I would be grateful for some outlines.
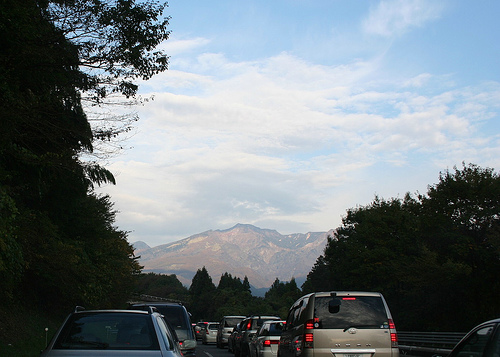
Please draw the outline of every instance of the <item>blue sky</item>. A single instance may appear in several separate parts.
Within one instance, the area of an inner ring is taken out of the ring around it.
[[[282,234],[329,230],[338,227],[347,209],[371,203],[376,195],[384,198],[403,197],[405,193],[426,192],[428,185],[436,184],[440,172],[466,162],[499,170],[500,160],[500,1],[430,0],[341,1],[333,0],[198,1],[190,0],[171,0],[165,14],[170,16],[171,38],[160,46],[170,55],[170,69],[141,84],[141,96],[155,99],[134,109],[141,118],[126,145],[131,148],[112,158],[107,166],[116,175],[117,185],[104,187],[99,190],[110,194],[118,211],[117,226],[129,232],[130,242],[141,240],[153,247],[211,229],[226,229],[239,222],[276,230]]]

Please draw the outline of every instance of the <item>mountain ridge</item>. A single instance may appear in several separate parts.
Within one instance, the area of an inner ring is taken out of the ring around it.
[[[250,283],[256,288],[269,288],[277,277],[281,281],[288,281],[292,278],[303,282],[317,259],[323,252],[328,236],[334,231],[320,232],[296,233],[285,235],[271,229],[264,229],[248,224],[237,224],[230,228],[222,230],[210,230],[196,234],[180,240],[153,247],[149,246],[143,242],[133,242],[136,256],[140,256],[139,263],[144,266],[143,272],[152,272],[166,274],[176,274],[178,278],[184,285],[189,286],[195,273],[204,266],[212,277],[212,281],[217,285],[221,275],[226,272],[242,279],[247,276]]]

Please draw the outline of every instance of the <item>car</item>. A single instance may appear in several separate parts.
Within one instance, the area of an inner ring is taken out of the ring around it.
[[[237,323],[239,324],[236,324],[228,338],[228,345],[227,345],[229,353],[234,353],[234,349],[235,343],[236,338],[241,335],[241,323]]]
[[[182,303],[174,302],[143,302],[141,303],[132,304],[131,309],[146,309],[150,306],[156,307],[174,329],[180,342],[180,348],[184,357],[196,357],[196,348],[197,342],[193,331],[189,313]]]
[[[257,332],[252,338],[250,344],[250,357],[277,357],[278,348],[280,337],[284,329],[286,322],[282,320],[280,321],[268,321],[264,322]]]
[[[217,339],[216,344],[218,348],[223,348],[228,345],[228,341],[229,337],[233,331],[234,327],[245,318],[245,316],[241,316],[235,315],[237,316],[224,316],[221,320],[219,324],[219,328],[217,334]]]
[[[204,329],[207,322],[199,322],[195,325],[194,330],[196,340],[201,340],[202,338],[202,329]]]
[[[216,343],[217,332],[219,327],[219,323],[217,322],[210,322],[205,325],[205,327],[202,331],[202,343],[205,344],[212,343]]]
[[[496,357],[500,356],[500,318],[487,321],[482,323],[475,327],[465,335],[448,356],[449,357]]]
[[[312,293],[299,298],[290,308],[286,322],[286,327],[280,338],[278,353],[278,357],[295,357],[299,355],[303,357],[360,357],[367,356],[388,357],[399,357],[399,352],[396,328],[387,304],[382,294],[375,292],[361,292],[333,291]]]
[[[86,310],[78,306],[66,319],[45,349],[41,352],[41,357],[63,357],[98,356],[102,357],[111,356],[137,356],[182,357],[178,342],[175,334],[158,311],[152,308],[147,311],[131,310]]]
[[[236,357],[249,357],[250,355],[249,345],[250,341],[253,336],[262,325],[265,321],[272,320],[281,320],[281,318],[277,316],[257,315],[253,315],[246,318],[241,322],[241,333],[235,336],[233,349]]]

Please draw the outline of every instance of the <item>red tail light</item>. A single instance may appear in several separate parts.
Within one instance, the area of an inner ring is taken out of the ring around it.
[[[247,330],[251,329],[252,324],[252,320],[249,320],[247,324],[247,329],[246,327]]]
[[[280,342],[276,340],[264,340],[263,345],[263,347],[269,347],[274,344],[278,344]]]
[[[319,321],[319,318],[314,318],[314,319],[306,321],[305,325],[305,329],[309,330],[311,329],[315,329],[313,328],[318,327],[317,325]]]
[[[313,348],[314,336],[312,332],[307,332],[303,334],[302,344],[302,348]],[[314,319],[306,321],[305,326],[306,331],[308,330],[312,330],[315,328],[319,327],[319,318],[314,318]]]
[[[395,325],[392,319],[389,319],[388,323],[389,323],[390,334],[391,338],[391,344],[393,348],[398,348],[398,338],[396,330]]]

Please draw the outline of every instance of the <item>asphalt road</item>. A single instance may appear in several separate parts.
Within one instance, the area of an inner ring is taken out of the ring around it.
[[[196,357],[234,357],[234,354],[230,353],[227,348],[221,349],[216,347],[215,343],[213,344],[203,345],[200,340],[198,342],[196,354]]]

